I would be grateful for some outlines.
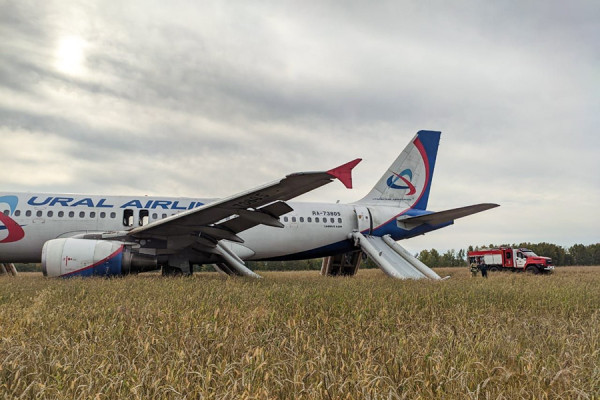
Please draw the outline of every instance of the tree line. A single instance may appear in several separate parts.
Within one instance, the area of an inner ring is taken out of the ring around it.
[[[568,248],[549,243],[544,242],[540,243],[528,243],[481,246],[470,246],[466,249],[457,250],[452,249],[442,253],[435,249],[421,251],[415,255],[420,261],[431,267],[464,267],[468,266],[467,253],[474,250],[503,247],[520,248],[528,248],[538,255],[552,258],[554,265],[559,266],[581,265],[585,266],[596,265],[600,266],[600,243],[590,245],[576,244]],[[283,271],[306,270],[321,270],[322,259],[310,259],[308,260],[284,261],[252,261],[246,262],[249,268],[256,271]],[[17,270],[22,272],[29,271],[41,271],[41,264],[16,264]],[[367,258],[361,264],[362,269],[377,268],[377,266],[371,259]],[[209,265],[195,266],[195,271],[214,271],[213,267]]]
[[[567,248],[554,244],[544,242],[538,243],[525,242],[520,244],[484,245],[470,246],[466,249],[452,249],[442,253],[435,249],[424,250],[414,255],[421,261],[431,267],[464,267],[468,266],[467,255],[469,251],[502,247],[519,248],[527,248],[540,256],[551,257],[555,266],[585,265],[583,266],[600,265],[600,243],[590,245],[576,244]],[[256,270],[275,270],[279,271],[304,270],[320,270],[322,259],[311,259],[313,260],[248,262],[249,268]],[[365,259],[361,264],[361,268],[377,268],[376,264],[370,259]]]
[[[421,261],[430,266],[449,267],[458,267],[467,265],[467,261],[466,256],[469,251],[502,247],[519,248],[527,248],[540,256],[551,257],[555,266],[559,266],[582,265],[586,266],[595,265],[600,265],[600,243],[590,245],[576,244],[568,248],[563,247],[555,244],[543,242],[539,243],[533,243],[525,242],[518,244],[509,244],[482,246],[469,246],[466,251],[461,249],[460,251],[450,250],[441,254],[435,249],[421,251],[417,254],[417,258]]]

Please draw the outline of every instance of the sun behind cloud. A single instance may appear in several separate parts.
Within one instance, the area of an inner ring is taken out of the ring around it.
[[[69,75],[81,75],[85,70],[85,49],[87,45],[86,41],[78,36],[71,35],[69,36],[64,36],[59,39],[55,53],[55,65],[58,70]]]

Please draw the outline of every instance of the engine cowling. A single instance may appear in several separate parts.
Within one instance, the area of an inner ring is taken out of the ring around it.
[[[45,276],[54,277],[60,276],[64,277],[77,276],[101,276],[122,275],[153,270],[157,269],[157,260],[153,257],[132,252],[131,247],[121,242],[68,238],[48,240],[44,245],[42,251],[42,269]]]

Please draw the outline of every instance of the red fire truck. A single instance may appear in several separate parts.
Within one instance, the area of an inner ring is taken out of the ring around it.
[[[526,271],[534,274],[543,273],[553,273],[554,267],[551,258],[538,256],[532,251],[525,248],[513,249],[511,248],[502,247],[494,249],[484,249],[476,251],[471,251],[467,253],[469,263],[484,264],[488,267],[489,271]]]

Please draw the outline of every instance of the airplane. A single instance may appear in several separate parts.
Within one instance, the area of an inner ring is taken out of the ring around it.
[[[389,276],[405,279],[441,279],[438,275],[411,255],[395,242],[452,225],[455,219],[497,207],[497,204],[485,203],[436,212],[426,210],[428,202],[441,132],[420,130],[364,198],[350,204],[295,202],[289,200],[336,180],[352,189],[352,170],[362,159],[357,159],[326,171],[293,173],[279,180],[221,199],[211,199],[139,196],[110,196],[40,193],[0,193],[0,263],[41,263],[44,276],[55,277],[124,275],[161,269],[163,275],[192,274],[194,264],[212,264],[217,271],[229,275],[261,277],[247,267],[246,262],[265,260],[289,260],[323,258],[321,273],[325,275],[355,275],[362,259],[368,256]]]

